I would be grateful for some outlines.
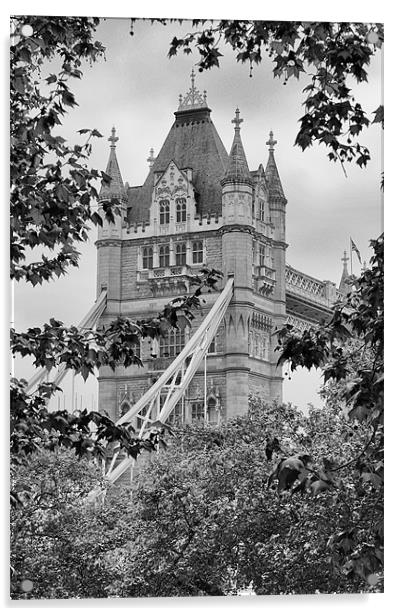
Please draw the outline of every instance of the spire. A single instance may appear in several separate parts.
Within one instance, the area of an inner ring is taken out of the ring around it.
[[[152,147],[150,150],[149,158],[148,156],[147,161],[149,164],[149,168],[151,169],[154,164],[155,159],[154,154],[154,150]]]
[[[349,257],[347,257],[347,253],[345,249],[344,254],[344,255],[341,260],[342,260],[343,264],[343,270],[341,279],[339,287],[339,291],[343,294],[345,295],[346,294],[351,290],[350,277],[347,267],[347,264],[349,260]]]
[[[252,181],[248,166],[246,157],[240,134],[240,125],[244,120],[238,116],[241,116],[238,107],[235,112],[235,116],[233,120],[235,134],[229,156],[227,168],[224,177],[222,181],[224,184],[230,182],[240,182],[252,185]]]
[[[198,109],[207,108],[207,92],[204,90],[202,95],[195,85],[195,73],[192,68],[191,77],[191,86],[184,98],[180,93],[179,98],[179,102],[178,111],[188,111]]]
[[[269,147],[269,156],[266,168],[266,176],[268,184],[269,192],[271,198],[276,201],[281,200],[286,201],[274,156],[274,146],[278,143],[274,138],[272,129],[269,134],[269,139],[266,143]]]
[[[111,136],[107,139],[111,143],[110,148],[110,152],[108,162],[105,173],[112,178],[110,184],[102,183],[100,193],[100,197],[120,196],[122,192],[125,196],[126,191],[123,182],[116,155],[116,144],[120,138],[116,136],[116,130],[114,125],[111,130]]]

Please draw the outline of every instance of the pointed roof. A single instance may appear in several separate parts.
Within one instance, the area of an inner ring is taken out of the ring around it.
[[[195,188],[197,212],[201,215],[205,215],[209,213],[222,213],[222,191],[220,181],[224,175],[228,162],[228,155],[211,118],[211,110],[208,106],[205,95],[201,95],[194,85],[194,75],[192,71],[192,85],[185,97],[181,96],[178,110],[174,113],[175,121],[170,130],[159,153],[154,160],[143,186],[128,188],[128,219],[130,223],[138,223],[148,221],[155,177],[166,170],[172,159],[180,170],[192,168],[192,182]]]
[[[341,280],[339,286],[339,292],[345,295],[350,292],[352,287],[351,282],[351,278],[348,271],[347,266],[347,262],[349,261],[349,257],[347,257],[347,253],[345,249],[343,258],[341,259],[343,263],[343,270]]]
[[[235,182],[246,183],[252,186],[253,182],[249,169],[245,153],[240,134],[240,125],[243,121],[243,119],[239,117],[240,113],[237,107],[235,114],[235,118],[231,121],[234,125],[234,138],[229,156],[228,165],[221,184],[225,184],[229,182]]]
[[[270,198],[273,201],[282,201],[287,202],[284,193],[278,171],[276,163],[274,156],[274,146],[276,145],[277,141],[273,139],[273,133],[271,130],[269,134],[269,139],[266,143],[269,147],[269,156],[265,171],[267,180]]]
[[[119,139],[116,135],[116,130],[113,125],[111,132],[111,136],[107,140],[111,142],[109,158],[106,169],[106,174],[111,177],[111,181],[109,185],[102,181],[102,184],[99,197],[121,196],[121,192],[124,196],[126,192],[123,182],[116,155],[116,144]]]

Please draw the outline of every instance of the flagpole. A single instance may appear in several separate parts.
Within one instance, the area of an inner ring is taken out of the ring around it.
[[[352,251],[353,253],[352,249],[351,236],[350,239],[350,255],[351,271],[351,276],[353,275],[353,271],[352,256]]]

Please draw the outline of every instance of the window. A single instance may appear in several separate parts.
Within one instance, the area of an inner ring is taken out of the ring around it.
[[[183,408],[181,402],[179,402],[171,412],[166,422],[170,425],[176,425],[174,426],[182,425],[184,422],[184,417]]]
[[[161,245],[159,248],[159,266],[162,267],[168,267],[170,264],[170,249],[169,245]]]
[[[259,199],[259,206],[260,220],[263,221],[265,220],[265,204],[264,200]]]
[[[264,266],[265,264],[265,245],[261,244],[259,246],[259,264],[260,266]]]
[[[120,417],[121,417],[130,410],[131,406],[126,400],[121,406],[120,411]]]
[[[177,328],[171,328],[164,337],[159,339],[159,353],[160,357],[175,357],[181,352],[185,345],[185,329]]]
[[[207,403],[207,421],[211,424],[217,424],[218,422],[218,417],[215,398],[210,398]]]
[[[192,247],[192,260],[193,264],[198,264],[203,262],[203,243],[200,239],[199,241],[194,241]]]
[[[204,422],[204,401],[193,401],[191,407],[191,422],[195,424],[203,424]]]
[[[143,269],[152,269],[153,267],[153,249],[151,246],[143,247],[142,260]]]
[[[176,265],[185,265],[186,263],[186,243],[178,243],[176,246],[175,250],[176,256]]]
[[[160,225],[169,224],[170,218],[170,209],[169,200],[165,199],[164,200],[160,200],[159,204],[160,220]]]
[[[264,335],[261,335],[260,344],[260,354],[261,358],[265,359],[266,355],[266,339]]]
[[[215,354],[216,352],[216,341],[215,337],[214,337],[211,342],[208,349],[208,353],[211,354]]]
[[[178,223],[187,221],[186,220],[186,198],[176,198],[175,202],[176,204],[176,222]]]

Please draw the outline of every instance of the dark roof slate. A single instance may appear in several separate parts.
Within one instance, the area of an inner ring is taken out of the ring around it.
[[[154,184],[154,173],[165,171],[172,159],[180,169],[193,168],[193,184],[197,193],[196,198],[197,213],[204,215],[208,213],[222,213],[222,190],[220,182],[224,176],[228,163],[228,154],[210,117],[210,110],[203,108],[197,111],[193,109],[190,113],[180,112],[175,112],[176,120],[172,126],[162,147],[142,187],[128,188],[128,219],[130,223],[141,223],[149,220],[149,212]]]
[[[253,184],[241,138],[239,129],[236,129],[229,157],[228,164],[223,180],[226,182],[244,182],[251,185]]]
[[[106,174],[111,177],[111,182],[107,185],[104,181],[102,183],[99,195],[100,198],[103,198],[121,194],[126,196],[126,192],[117,159],[115,145],[111,145],[109,157],[106,169]]]
[[[269,153],[269,158],[266,167],[265,171],[269,193],[270,200],[278,201],[286,201],[280,178],[275,160],[273,151],[271,149]]]

